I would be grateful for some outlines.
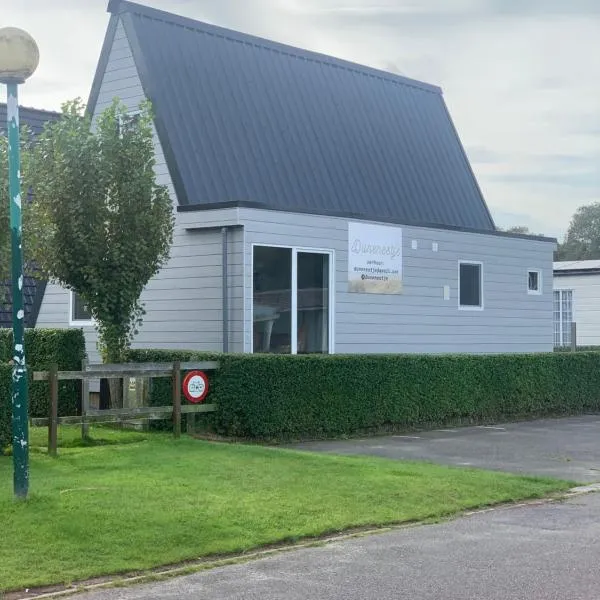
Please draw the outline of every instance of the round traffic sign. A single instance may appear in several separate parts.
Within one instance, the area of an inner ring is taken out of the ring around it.
[[[200,371],[190,371],[185,377],[183,381],[183,391],[187,400],[193,403],[200,403],[205,399],[209,389],[209,385],[208,378],[204,372]]]

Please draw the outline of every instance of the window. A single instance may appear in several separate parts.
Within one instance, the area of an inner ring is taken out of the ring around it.
[[[527,289],[529,294],[538,295],[542,293],[541,278],[541,271],[537,270],[528,270],[528,285]]]
[[[567,346],[571,344],[571,325],[573,322],[573,290],[564,289],[562,290],[554,290],[553,298],[554,334],[554,346]]]
[[[80,325],[93,325],[93,319],[91,314],[87,307],[77,293],[71,290],[70,295],[70,323]]]
[[[467,310],[479,310],[483,309],[483,290],[482,263],[474,262],[459,262],[459,308]]]
[[[253,301],[252,306],[253,320],[253,351],[267,353],[328,353],[332,351],[332,303],[332,252],[278,247],[255,246],[253,250]]]
[[[140,117],[140,112],[134,112],[124,115],[118,115],[117,125],[119,137],[123,139],[125,132],[133,126],[139,121]]]

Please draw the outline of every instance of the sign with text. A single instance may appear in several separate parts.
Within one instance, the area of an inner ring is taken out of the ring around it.
[[[402,294],[402,228],[396,227],[350,222],[348,233],[348,286],[349,292],[360,293],[387,294]]]

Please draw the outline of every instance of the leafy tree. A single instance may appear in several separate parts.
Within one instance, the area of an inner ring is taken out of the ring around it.
[[[33,219],[27,183],[30,166],[30,153],[33,139],[29,128],[21,126],[21,161],[20,168],[23,182],[22,187],[23,248],[25,256],[24,261],[25,270],[30,274],[35,274],[37,269],[32,265],[31,256],[41,251],[35,249],[40,241],[37,228],[42,224],[41,220]],[[10,201],[9,190],[8,155],[8,139],[5,133],[5,125],[0,123],[0,258],[0,284],[11,279],[11,259]],[[0,291],[0,305],[4,299]]]
[[[544,234],[535,233],[530,230],[528,226],[512,226],[507,228],[499,230],[509,233],[528,235],[537,236],[543,236]]]
[[[60,120],[47,125],[31,150],[30,183],[34,192],[33,215],[40,241],[35,257],[37,263],[49,278],[76,292],[86,304],[97,324],[100,350],[106,362],[121,362],[142,320],[144,311],[140,298],[143,288],[168,259],[174,224],[171,201],[167,188],[156,183],[151,109],[148,103],[141,104],[139,115],[132,118],[117,100],[99,116],[94,128],[80,101],[65,103]]]
[[[560,244],[556,254],[556,260],[577,260],[600,259],[600,202],[579,207],[574,214],[570,223],[564,242]]]

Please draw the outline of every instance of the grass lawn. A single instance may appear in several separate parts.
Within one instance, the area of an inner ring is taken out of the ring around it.
[[[322,534],[356,526],[375,525],[439,517],[486,504],[541,496],[568,487],[567,482],[380,459],[321,455],[254,446],[208,443],[184,437],[177,442],[167,435],[120,432],[92,427],[92,436],[107,443],[78,447],[78,428],[61,427],[62,450],[58,459],[51,459],[38,450],[31,453],[31,498],[26,504],[12,501],[12,465],[10,457],[0,457],[0,591],[53,583],[68,583],[92,576],[143,569],[211,554],[246,550],[269,543]],[[32,431],[32,446],[46,444],[46,430]]]

